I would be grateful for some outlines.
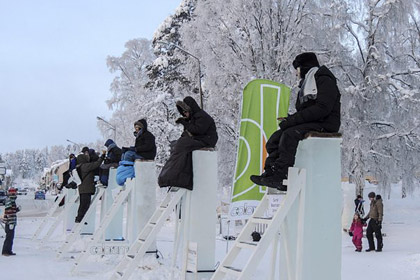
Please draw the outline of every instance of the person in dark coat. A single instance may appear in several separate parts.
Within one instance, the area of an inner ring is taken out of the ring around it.
[[[134,161],[138,159],[154,160],[156,153],[156,148],[155,137],[147,128],[147,123],[145,119],[140,119],[134,123],[134,129],[135,127],[134,136],[136,137],[135,142],[135,146],[128,148],[123,147],[124,153],[122,157],[123,161]]]
[[[297,74],[300,78],[299,91],[296,102],[296,113],[292,114],[285,118],[279,123],[280,129],[272,134],[266,144],[266,148],[268,155],[264,166],[265,172],[259,176],[255,175],[250,176],[251,181],[258,185],[272,187],[285,192],[288,188],[282,184],[283,180],[287,178],[288,168],[293,166],[295,161],[295,157],[299,141],[304,139],[305,134],[311,131],[326,132],[338,132],[341,122],[340,118],[341,96],[336,83],[336,78],[326,66],[320,66],[315,53],[307,52],[298,55],[293,62],[293,66],[297,70]]]
[[[109,169],[112,167],[118,167],[119,162],[121,161],[122,151],[116,144],[112,139],[108,139],[105,143],[104,145],[107,149],[107,153],[103,163],[100,167],[99,172],[100,183],[101,181],[102,185],[106,186],[108,185]]]
[[[112,139],[108,139],[105,143],[104,145],[107,149],[107,153],[104,162],[104,164],[118,164],[121,159],[122,153],[122,151],[116,144]]]
[[[82,182],[78,187],[80,202],[77,215],[75,219],[75,223],[80,223],[83,218],[88,210],[91,202],[91,197],[95,192],[95,184],[94,179],[96,171],[102,163],[105,157],[105,153],[102,154],[96,161],[92,162],[90,161],[89,150],[88,146],[82,149],[82,153],[77,156],[77,165],[76,169],[78,170],[80,178]]]
[[[183,125],[184,130],[181,136],[172,146],[171,154],[168,160],[162,169],[158,179],[158,183],[160,187],[168,187],[168,186],[185,188],[191,190],[193,189],[192,155],[192,151],[207,147],[212,148],[217,144],[218,137],[214,120],[211,116],[201,109],[193,98],[189,96],[182,101],[178,101],[176,104],[178,111],[181,113],[182,117],[176,120],[176,123]]]
[[[369,200],[371,201],[370,206],[369,212],[363,220],[365,221],[369,219],[368,226],[366,232],[366,236],[368,240],[369,247],[366,252],[374,251],[381,252],[383,248],[383,242],[381,228],[382,230],[383,208],[383,204],[382,199],[380,195],[376,195],[374,192],[370,192],[368,195]],[[377,242],[377,246],[375,251],[375,246],[373,234],[374,232]]]

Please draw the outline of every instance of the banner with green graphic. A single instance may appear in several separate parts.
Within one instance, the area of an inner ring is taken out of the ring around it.
[[[258,175],[263,172],[265,160],[267,156],[265,145],[270,136],[278,129],[278,122],[277,118],[287,116],[290,94],[290,88],[284,85],[268,80],[257,79],[248,83],[243,92],[242,107],[240,126],[240,133],[235,174],[234,178],[232,194],[232,200],[230,208],[230,219],[235,220],[248,219],[258,205],[265,192],[265,188],[254,184],[250,179],[250,175]]]

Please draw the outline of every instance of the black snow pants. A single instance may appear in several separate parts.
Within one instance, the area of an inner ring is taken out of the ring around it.
[[[269,139],[266,144],[266,148],[268,155],[265,164],[265,170],[270,170],[273,166],[275,171],[282,175],[286,175],[288,171],[288,168],[293,166],[295,162],[295,157],[299,141],[304,139],[304,137],[308,132],[313,131],[321,132],[325,131],[324,127],[319,123],[306,123],[287,128],[284,131],[280,129],[273,133]]]
[[[366,232],[366,236],[368,240],[369,245],[369,249],[374,250],[375,250],[375,245],[373,237],[373,232],[375,232],[375,236],[377,240],[377,249],[381,250],[383,248],[383,244],[381,228],[378,224],[376,220],[370,218]]]
[[[75,222],[78,223],[80,223],[88,210],[90,206],[92,194],[84,193],[79,195],[80,197],[80,203],[79,205],[77,217],[75,218]]]
[[[5,228],[6,238],[5,238],[2,250],[2,254],[9,254],[13,253],[12,249],[15,232],[15,224],[5,224]]]
[[[166,163],[162,169],[160,174],[158,178],[158,183],[160,187],[169,187],[169,186],[185,188],[191,190],[193,189],[193,181],[192,158],[192,151],[197,150],[203,148],[207,146],[202,142],[194,139],[188,136],[183,136],[176,141],[172,147],[171,155]]]

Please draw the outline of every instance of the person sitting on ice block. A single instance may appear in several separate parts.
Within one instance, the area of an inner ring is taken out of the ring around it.
[[[158,183],[160,187],[179,187],[193,190],[192,151],[208,147],[211,148],[215,147],[218,137],[214,120],[210,115],[199,107],[197,103],[192,97],[188,96],[182,101],[176,102],[176,106],[182,117],[177,119],[175,123],[183,125],[184,130],[181,136],[178,140],[171,144],[171,154],[168,160],[162,169],[158,179]]]
[[[134,162],[137,159],[154,160],[156,154],[156,150],[155,137],[148,129],[147,121],[144,119],[140,119],[134,123],[135,130],[133,133],[135,137],[135,147],[123,147],[122,149],[123,153],[122,158],[123,161],[130,161]]]
[[[288,168],[293,166],[295,162],[295,157],[299,141],[304,139],[306,133],[311,131],[337,133],[341,124],[340,117],[340,94],[335,77],[329,69],[325,66],[320,66],[317,58],[315,54],[311,52],[307,52],[298,55],[293,62],[293,66],[296,70],[296,74],[300,79],[298,95],[296,101],[296,113],[292,114],[285,118],[279,123],[280,129],[272,134],[266,144],[266,148],[268,155],[264,166],[265,172],[259,176],[255,175],[250,176],[251,181],[258,185],[275,188],[281,191],[286,191],[287,187],[283,185],[283,180],[287,178]]]
[[[117,183],[121,186],[123,186],[127,178],[135,178],[134,165],[134,161],[137,159],[150,160],[154,160],[156,153],[156,148],[155,137],[148,129],[147,123],[145,119],[140,119],[134,123],[135,132],[133,133],[136,138],[135,142],[135,146],[129,148],[123,147],[123,151],[124,153],[117,169],[117,173],[116,177]]]

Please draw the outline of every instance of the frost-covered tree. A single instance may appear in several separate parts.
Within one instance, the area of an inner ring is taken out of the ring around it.
[[[215,118],[219,133],[219,142],[217,146],[220,151],[219,164],[220,168],[219,173],[222,185],[227,187],[231,185],[234,171],[238,133],[239,116],[242,91],[247,83],[254,79],[261,78],[273,80],[293,87],[298,83],[291,63],[296,55],[302,51],[314,51],[324,53],[328,46],[317,44],[313,34],[321,34],[323,26],[313,24],[319,17],[320,10],[318,4],[311,1],[270,1],[262,0],[256,1],[216,0],[214,1],[200,1],[196,7],[194,20],[186,23],[182,29],[182,42],[201,59],[203,67],[203,81],[205,96],[205,102],[204,106]]]
[[[172,95],[174,99],[193,94],[193,92],[198,93],[197,80],[197,74],[189,75],[191,68],[197,73],[197,66],[194,60],[175,46],[188,50],[188,46],[182,43],[180,31],[181,27],[192,20],[194,16],[194,12],[197,0],[183,0],[178,7],[173,15],[171,15],[164,20],[155,32],[153,36],[153,40],[154,52],[157,58],[148,67],[148,75],[150,79],[146,87],[156,90],[163,91]]]
[[[117,144],[120,146],[133,146],[135,141],[133,134],[133,125],[135,121],[142,118],[146,118],[148,125],[148,129],[155,135],[158,150],[157,157],[157,161],[162,163],[169,153],[169,141],[175,140],[179,135],[180,129],[174,125],[175,111],[175,101],[172,95],[158,90],[144,87],[150,81],[147,72],[147,66],[153,62],[155,57],[152,50],[151,42],[146,39],[135,39],[125,43],[126,51],[119,57],[109,57],[107,61],[108,66],[111,72],[117,74],[111,86],[111,90],[114,94],[112,98],[107,101],[110,108],[114,111],[110,122],[115,124],[117,128],[118,138]],[[101,130],[106,134],[107,126],[100,126]]]
[[[350,85],[346,90],[349,95],[343,105],[346,123],[344,136],[345,160],[349,165],[350,179],[356,183],[359,193],[363,191],[364,182],[363,178],[368,174],[373,175],[378,180],[383,191],[389,192],[391,184],[403,179],[404,188],[411,188],[413,184],[407,185],[407,178],[414,178],[414,171],[419,153],[419,140],[418,119],[415,112],[419,107],[419,95],[416,85],[419,81],[419,72],[415,59],[418,55],[418,49],[413,48],[419,33],[412,32],[418,20],[419,5],[415,5],[416,1],[352,1],[347,3],[347,12],[342,25],[349,35],[349,44],[353,45],[356,51],[352,55],[353,63],[343,66]]]

